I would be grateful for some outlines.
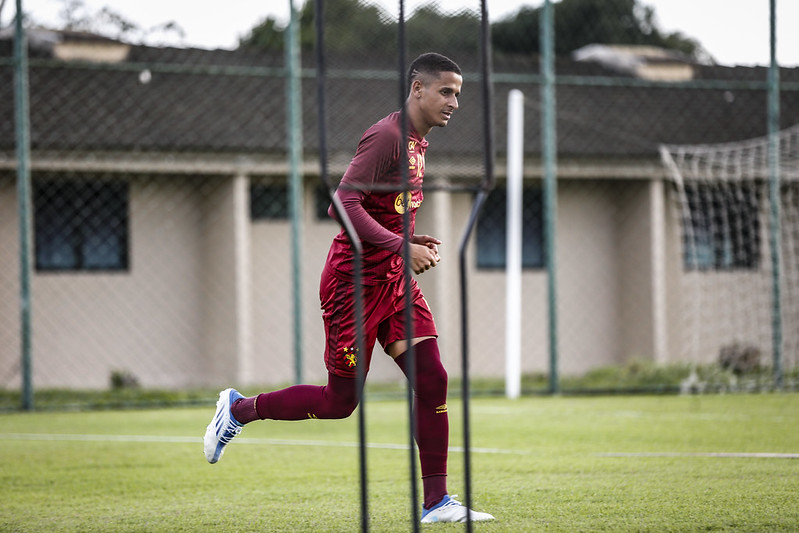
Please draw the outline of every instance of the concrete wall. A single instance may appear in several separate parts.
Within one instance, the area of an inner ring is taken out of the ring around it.
[[[147,387],[238,384],[277,385],[294,381],[294,359],[291,233],[288,221],[249,220],[247,196],[249,176],[228,177],[143,177],[130,180],[130,271],[115,273],[37,273],[34,277],[34,365],[36,386],[105,387],[114,370],[130,371]],[[646,180],[580,180],[562,180],[559,186],[557,259],[558,272],[560,372],[569,374],[638,357],[653,358],[655,351],[653,287],[652,192]],[[417,220],[417,232],[435,235],[443,241],[441,265],[417,278],[436,317],[443,359],[451,375],[460,375],[461,323],[458,247],[473,200],[471,193],[428,192]],[[319,278],[331,240],[339,226],[329,219],[317,220],[314,207],[314,179],[307,178],[301,252],[303,338],[301,346],[303,381],[323,382],[326,374],[322,357],[324,341],[318,294]],[[470,241],[467,255],[471,370],[473,376],[503,376],[504,370],[505,281],[502,272],[476,270],[475,243]],[[544,372],[548,369],[547,275],[542,269],[523,272],[523,372]],[[12,209],[2,209],[0,238],[4,286],[0,311],[4,319],[1,368],[10,373],[18,357],[15,290],[6,286],[16,278],[16,226]],[[400,380],[400,374],[378,346],[373,357],[372,380]],[[0,182],[0,202],[13,207],[14,183]],[[674,235],[669,233],[668,255],[674,255]],[[669,265],[669,283],[674,281],[674,264]],[[672,327],[670,343],[679,337]]]

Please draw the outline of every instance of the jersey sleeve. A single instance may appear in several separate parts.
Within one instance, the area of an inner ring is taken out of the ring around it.
[[[341,201],[343,207],[360,239],[376,246],[387,249],[395,253],[400,254],[403,244],[403,238],[380,225],[365,209],[362,204],[365,194],[360,190],[339,187],[335,194]],[[328,210],[330,216],[340,222],[335,212],[332,203]]]
[[[361,190],[368,195],[379,177],[387,174],[392,167],[398,163],[400,155],[400,132],[389,126],[378,127],[374,126],[364,133],[353,158],[344,174],[340,184],[347,188]]]
[[[364,199],[370,194],[377,179],[388,173],[390,169],[398,163],[400,154],[399,132],[390,127],[371,127],[363,136],[357,148],[356,153],[346,171],[336,192],[360,239],[371,244],[400,254],[403,244],[403,238],[387,229],[371,216],[363,206]],[[329,215],[338,221],[332,204],[328,211]]]

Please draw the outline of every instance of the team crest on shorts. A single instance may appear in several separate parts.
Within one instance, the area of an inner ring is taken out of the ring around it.
[[[357,363],[357,348],[344,347],[344,357],[346,361],[346,365],[349,367],[354,367]]]

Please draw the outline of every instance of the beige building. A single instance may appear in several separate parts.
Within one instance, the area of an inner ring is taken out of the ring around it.
[[[38,387],[103,388],[113,372],[128,372],[147,388],[230,384],[272,386],[295,380],[295,331],[300,333],[303,380],[314,383],[324,380],[322,323],[318,300],[318,278],[337,224],[322,214],[328,206],[320,189],[314,79],[303,82],[304,144],[301,232],[293,234],[288,210],[288,175],[284,80],[274,69],[283,58],[251,57],[244,53],[133,47],[102,57],[102,63],[85,63],[92,48],[83,42],[70,53],[69,39],[61,36],[55,49],[32,45],[30,78],[33,205],[32,333],[34,384]],[[723,88],[680,89],[639,83],[601,65],[562,59],[557,72],[604,78],[599,85],[566,84],[558,87],[557,305],[559,372],[571,375],[640,358],[666,363],[689,359],[714,360],[728,339],[703,333],[701,353],[686,345],[688,277],[708,274],[687,268],[674,187],[661,162],[657,145],[740,140],[764,134],[763,89],[739,90],[730,102]],[[535,64],[507,66],[497,62],[496,98],[497,184],[468,246],[469,338],[473,376],[502,376],[505,350],[504,199],[505,99],[509,88],[519,87],[528,95],[525,117],[525,267],[523,275],[523,372],[548,372],[547,282],[543,253],[539,114]],[[482,172],[480,121],[478,87],[465,92],[451,127],[431,133],[427,160],[425,200],[417,218],[417,230],[443,239],[441,265],[418,278],[439,324],[443,357],[452,376],[460,373],[461,346],[458,247]],[[2,127],[0,139],[0,388],[20,387],[19,235],[13,128]],[[393,109],[390,77],[343,77],[329,80],[329,172],[334,181],[341,176],[363,130]],[[757,264],[715,274],[733,288],[741,277],[757,278],[768,291],[766,239],[761,239]],[[0,64],[0,114],[3,124],[13,124],[11,66]],[[693,66],[697,76],[756,77],[764,70]],[[295,329],[293,243],[299,244],[300,325]],[[376,349],[372,379],[395,379],[400,375]],[[784,95],[783,121],[799,123],[799,100],[795,91]],[[10,41],[1,41],[5,57],[9,57]],[[460,61],[469,73],[475,66]]]

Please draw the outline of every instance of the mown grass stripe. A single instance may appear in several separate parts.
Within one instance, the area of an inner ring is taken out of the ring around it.
[[[50,441],[113,442],[130,443],[138,442],[159,443],[200,443],[203,437],[148,435],[114,435],[92,434],[50,434],[28,433],[9,433],[7,434],[0,434],[0,438],[13,440]],[[234,442],[238,445],[267,445],[288,446],[337,447],[352,448],[360,445],[356,442],[326,441],[314,440],[269,439],[255,438],[237,438]],[[471,448],[472,453],[491,454],[528,454],[526,451],[491,448]],[[382,443],[367,443],[367,447],[375,449],[408,450],[408,444]],[[463,447],[451,446],[449,452],[463,452]]]

